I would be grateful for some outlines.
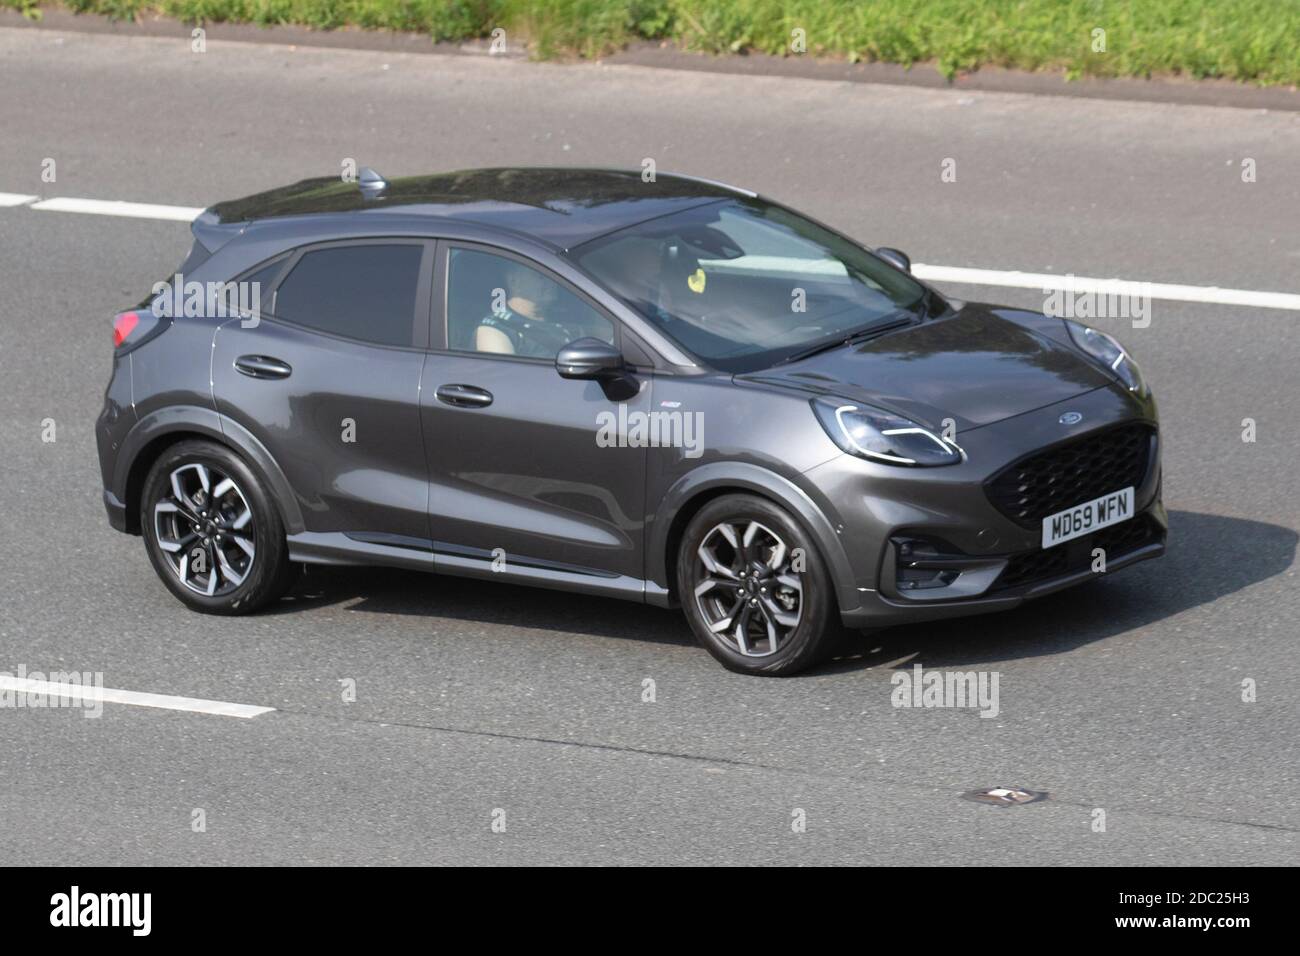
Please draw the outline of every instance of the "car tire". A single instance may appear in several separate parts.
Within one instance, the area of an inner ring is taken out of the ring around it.
[[[731,493],[709,502],[690,520],[682,536],[677,555],[676,584],[678,597],[697,640],[724,666],[736,672],[768,676],[792,675],[817,663],[833,650],[843,632],[829,574],[811,537],[784,509],[760,497]]]
[[[283,521],[265,484],[243,459],[223,445],[201,440],[185,440],[167,449],[150,468],[141,497],[140,525],[150,560],[162,581],[179,600],[198,612],[225,615],[253,613],[281,597],[292,584],[300,566],[289,561]]]

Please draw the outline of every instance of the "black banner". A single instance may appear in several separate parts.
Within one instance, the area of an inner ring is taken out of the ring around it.
[[[591,874],[521,870],[469,870],[454,874],[406,869],[13,869],[0,906],[9,941],[74,935],[77,942],[160,940],[211,943],[256,940],[340,942],[374,932],[475,925],[492,929],[534,926],[587,934],[597,929],[647,935],[709,920],[741,937],[786,918],[791,928],[808,927],[813,913],[832,931],[836,921],[870,916],[869,938],[885,932],[919,933],[923,939],[986,942],[1005,934],[1019,943],[1104,936],[1185,941],[1195,935],[1228,946],[1258,930],[1285,930],[1282,912],[1292,874],[1286,870],[972,868],[827,871],[739,871],[621,870],[601,874],[599,889],[593,889]]]

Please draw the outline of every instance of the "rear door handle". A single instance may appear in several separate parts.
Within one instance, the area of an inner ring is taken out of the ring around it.
[[[437,399],[447,404],[459,407],[484,407],[489,405],[494,401],[491,393],[481,388],[460,384],[446,384],[439,387],[435,393]]]
[[[234,363],[235,368],[241,373],[250,377],[264,379],[277,379],[286,378],[291,374],[292,368],[286,363],[273,357],[257,355],[245,355],[237,358]]]

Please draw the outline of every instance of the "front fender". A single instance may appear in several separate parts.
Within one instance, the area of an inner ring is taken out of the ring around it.
[[[669,488],[656,508],[647,539],[647,565],[651,588],[647,589],[647,602],[666,606],[669,602],[668,593],[675,583],[668,580],[669,539],[674,517],[696,497],[720,489],[749,492],[768,499],[788,510],[815,542],[831,576],[842,613],[860,607],[860,596],[855,586],[852,568],[839,535],[830,521],[807,493],[792,481],[759,465],[741,462],[715,462],[700,467],[683,476]]]

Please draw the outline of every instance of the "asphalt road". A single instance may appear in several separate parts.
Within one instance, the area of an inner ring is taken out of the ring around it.
[[[157,582],[139,540],[111,532],[103,514],[92,430],[109,369],[108,319],[179,263],[189,243],[185,224],[39,211],[0,207],[0,671],[98,671],[109,687],[276,707],[251,721],[110,704],[95,721],[70,710],[0,709],[0,861],[7,863],[462,863],[1297,864],[1300,707],[1296,571],[1300,337],[1296,312],[1156,301],[1150,328],[1106,320],[1140,358],[1161,399],[1171,547],[1168,557],[1007,614],[872,633],[847,657],[797,679],[763,680],[728,674],[696,646],[679,616],[633,604],[386,570],[313,570],[274,612],[233,620],[189,614]],[[201,206],[313,175],[333,175],[348,156],[392,175],[487,164],[657,165],[743,184],[803,208],[872,244],[901,246],[922,262],[1300,293],[1300,113],[934,90],[592,65],[214,43],[201,55],[174,41],[0,29],[0,191]],[[889,701],[896,666],[998,672],[1001,711],[895,709]],[[1050,801],[1012,808],[980,807],[957,794],[993,784],[1050,791]],[[1041,308],[1036,290],[949,287],[957,295]],[[1258,441],[1242,442],[1242,419],[1257,421]],[[57,182],[40,181],[43,159],[56,160]],[[939,181],[946,158],[956,159],[957,182]],[[1244,158],[1255,159],[1257,182],[1241,181]],[[1245,678],[1257,682],[1257,701],[1242,702]],[[56,441],[42,442],[43,420],[55,420]],[[341,699],[345,679],[356,681],[356,702]]]

